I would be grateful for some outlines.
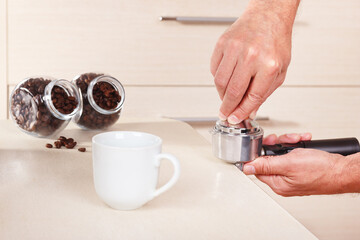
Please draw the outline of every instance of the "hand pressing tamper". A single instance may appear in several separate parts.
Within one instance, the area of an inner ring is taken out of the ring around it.
[[[240,123],[233,126],[226,121],[217,121],[212,131],[212,144],[213,152],[216,157],[225,161],[236,165],[242,171],[244,164],[253,160],[260,156],[282,155],[287,153],[296,148],[309,148],[321,150],[331,153],[337,153],[345,156],[360,152],[360,148],[359,141],[355,138],[326,139],[322,140],[301,141],[294,144],[286,144],[262,145],[262,141],[264,132],[260,126],[253,120],[247,119]]]

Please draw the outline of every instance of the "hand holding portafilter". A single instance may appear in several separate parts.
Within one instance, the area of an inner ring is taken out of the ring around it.
[[[280,155],[285,154],[296,148],[309,148],[321,150],[333,153],[337,153],[343,155],[348,155],[360,152],[360,146],[358,140],[355,138],[327,139],[323,140],[301,141],[294,144],[286,144],[262,145],[263,130],[254,120],[247,119],[240,123],[241,124],[232,125],[225,121],[218,120],[212,132],[212,142],[213,152],[215,156],[227,162],[235,164],[241,169],[245,163],[249,162],[260,156],[267,155]]]

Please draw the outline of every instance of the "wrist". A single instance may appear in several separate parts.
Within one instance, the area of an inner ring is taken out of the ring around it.
[[[341,193],[359,193],[360,191],[360,153],[356,153],[358,154],[353,154],[345,157],[338,164],[339,170],[338,178],[340,183],[339,185],[338,192]]]

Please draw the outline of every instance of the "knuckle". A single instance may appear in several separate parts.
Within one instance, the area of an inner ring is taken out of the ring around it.
[[[216,74],[216,66],[215,68],[214,64],[211,63],[210,66],[210,70],[212,75],[215,76]]]
[[[225,41],[226,41],[224,36],[225,35],[221,36],[218,40],[216,44],[216,48],[220,48],[224,47],[225,43]]]
[[[250,46],[247,51],[246,57],[245,58],[246,62],[250,62],[252,61],[259,56],[259,48],[255,46]]]
[[[268,165],[268,161],[264,161],[262,162],[264,163],[257,167],[260,169],[261,174],[267,175],[271,173],[271,167],[269,163]]]
[[[218,40],[216,45],[218,46],[216,47],[224,47],[226,42],[227,42],[227,38],[226,34],[223,34]]]
[[[244,106],[239,106],[236,110],[236,116],[246,116],[247,115],[247,111],[242,107]],[[260,166],[261,171],[262,169],[262,167]]]
[[[235,39],[231,39],[228,44],[230,48],[234,50],[239,48],[241,44],[241,42],[239,40]]]
[[[263,96],[260,94],[252,92],[248,93],[248,98],[251,103],[256,105],[260,105],[263,101]]]
[[[233,87],[229,87],[227,90],[227,96],[232,100],[237,99],[239,97],[240,93],[240,88],[236,86],[231,86]]]
[[[227,86],[225,79],[220,76],[216,76],[214,80],[215,85],[218,87],[224,89],[222,88],[226,88],[226,84]]]
[[[268,75],[271,76],[275,76],[280,73],[281,67],[280,61],[274,58],[270,58],[272,59],[267,60],[266,65],[266,70]]]

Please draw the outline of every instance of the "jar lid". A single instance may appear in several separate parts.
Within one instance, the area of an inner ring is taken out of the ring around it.
[[[231,134],[235,134],[245,135],[258,133],[261,129],[259,125],[256,121],[249,119],[245,119],[245,120],[238,124],[231,124],[226,121],[219,120],[216,122],[215,129],[216,130],[220,132]]]

